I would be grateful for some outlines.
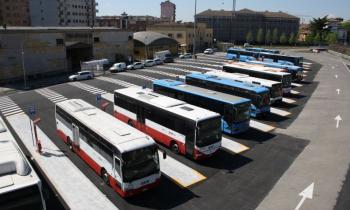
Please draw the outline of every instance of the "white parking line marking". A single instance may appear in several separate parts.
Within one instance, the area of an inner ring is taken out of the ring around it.
[[[314,63],[305,62],[301,62],[304,64],[308,65],[312,65]]]
[[[194,184],[204,180],[206,179],[206,177],[200,173],[193,169],[185,165],[180,162],[169,156],[165,159],[160,158],[160,166],[162,173],[183,187],[188,187]],[[159,156],[162,156],[161,152],[159,152]]]
[[[235,154],[238,154],[243,152],[249,149],[250,148],[244,145],[234,141],[235,140],[228,139],[224,137],[222,137],[222,146],[223,148],[232,152]]]
[[[275,129],[277,128],[272,126],[271,126],[251,119],[250,122],[250,127],[251,127],[264,132],[270,132],[274,130]]]
[[[108,77],[96,77],[96,79],[107,82],[111,83],[124,87],[128,87],[135,86],[134,84],[126,82],[121,80]]]
[[[296,103],[296,101],[292,99],[287,98],[283,98],[282,100],[283,102],[291,104]]]
[[[67,100],[67,98],[60,94],[55,91],[52,90],[48,88],[42,88],[44,89],[39,89],[35,90],[37,93],[43,96],[49,100],[54,103],[56,103]]]
[[[92,86],[84,83],[78,82],[72,82],[68,84],[75,87],[76,87],[91,93],[95,95],[98,94],[102,94],[100,95],[107,93],[107,92],[103,90]]]
[[[299,91],[291,90],[290,92],[291,94],[295,94],[296,95],[301,93]]]
[[[131,77],[138,78],[150,81],[156,80],[158,79],[151,77],[142,75],[134,74],[125,72],[121,72],[123,73],[119,73],[122,75]]]
[[[290,115],[293,113],[289,112],[279,109],[271,107],[271,113],[281,116],[285,117]]]
[[[188,61],[177,60],[176,62],[179,63],[189,64],[198,65],[202,65],[212,67],[222,68],[222,65],[218,65],[203,63]]]
[[[303,85],[295,83],[292,83],[292,86],[298,87],[302,87]]]
[[[147,72],[151,73],[158,74],[171,77],[175,77],[180,76],[175,74],[174,74],[161,71],[146,69],[148,70],[138,70],[139,72],[143,72],[147,73]]]
[[[22,113],[24,113],[22,109],[10,98],[7,96],[3,96],[5,97],[1,97],[0,100],[1,104],[0,105],[0,112],[2,112],[5,117],[10,116]]]
[[[211,68],[207,67],[202,67],[193,65],[189,65],[177,63],[168,64],[171,66],[176,66],[184,68],[191,68],[198,69],[198,72],[209,71],[217,71],[218,69]],[[190,73],[195,71],[196,70],[191,70],[187,69],[188,72]]]

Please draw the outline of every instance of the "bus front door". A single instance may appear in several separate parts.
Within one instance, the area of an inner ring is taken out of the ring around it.
[[[73,135],[73,139],[72,144],[73,148],[78,150],[80,146],[79,139],[79,127],[74,124],[72,124]]]

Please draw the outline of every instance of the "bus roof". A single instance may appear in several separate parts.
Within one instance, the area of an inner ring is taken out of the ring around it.
[[[231,62],[233,63],[224,64],[223,68],[224,67],[231,67],[236,68],[253,71],[265,72],[269,74],[284,76],[290,75],[290,73],[286,72],[280,72],[280,70],[284,70],[283,69],[268,67],[256,64],[251,64],[243,62]]]
[[[10,132],[2,119],[0,117],[0,194],[2,194],[16,190],[21,188],[35,185],[41,182],[40,180],[35,172],[28,162],[11,133]]]
[[[222,71],[210,71],[205,73],[205,74],[210,75],[226,78],[243,82],[257,82],[261,84],[259,85],[271,87],[274,85],[282,84],[281,82],[270,80],[254,77],[252,77],[246,74],[234,73],[230,73]]]
[[[180,81],[177,81],[168,79],[165,79],[161,80],[157,80],[153,81],[153,84],[164,86],[178,90],[189,93],[209,98],[227,103],[234,105],[240,104],[243,103],[247,103],[251,101],[252,100],[248,99],[228,94],[220,92],[210,90],[194,86],[188,85]]]
[[[247,52],[254,53],[262,55],[271,55],[279,57],[288,57],[295,58],[299,59],[304,57],[300,56],[296,56],[288,55],[277,54],[269,52],[259,52],[249,51],[245,49],[241,48],[238,48],[232,47],[227,50],[234,50],[243,52]]]
[[[128,125],[117,119],[111,115],[99,109],[80,99],[71,99],[55,104],[74,117],[89,128],[102,137],[111,144],[115,146],[121,153],[135,150],[147,146],[154,145],[155,143],[153,139],[147,135],[136,129]]]
[[[259,85],[243,83],[242,82],[238,82],[234,80],[216,76],[199,73],[194,73],[186,75],[186,78],[189,77],[195,78],[222,84],[239,88],[251,91],[258,93],[266,92],[270,91],[265,87],[263,87]]]
[[[135,99],[146,103],[163,109],[175,114],[182,116],[182,117],[196,121],[200,121],[202,120],[220,116],[219,114],[202,108],[200,107],[194,106],[185,102],[175,99],[156,93],[151,89],[139,87],[132,87],[116,90],[114,92],[121,94],[126,95]]]

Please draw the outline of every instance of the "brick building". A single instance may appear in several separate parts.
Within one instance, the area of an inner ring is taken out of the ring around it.
[[[175,22],[176,20],[176,5],[168,0],[165,0],[167,1],[161,3],[161,18],[167,20],[171,22]]]
[[[267,30],[273,31],[274,29],[278,29],[278,35],[285,33],[288,37],[291,33],[298,34],[300,18],[283,12],[272,12],[268,11],[260,12],[254,11],[247,9],[243,9],[239,11],[231,12],[233,11],[215,10],[210,10],[210,9],[200,13],[196,15],[196,21],[199,23],[206,23],[208,27],[213,28],[214,39],[219,41],[240,43],[244,43],[247,35],[250,30],[255,38],[259,29],[263,30],[265,35]]]
[[[29,6],[29,2],[26,0],[17,1],[9,0],[0,0],[0,24],[1,26],[5,24],[9,26],[30,26],[30,19]]]

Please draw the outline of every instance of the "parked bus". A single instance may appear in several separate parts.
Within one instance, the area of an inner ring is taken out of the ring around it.
[[[227,54],[226,59],[231,60],[238,56],[239,55],[251,56],[255,58],[255,59],[259,59],[259,60],[263,58],[266,59],[272,59],[274,63],[275,62],[278,63],[287,61],[292,63],[293,65],[298,66],[302,66],[303,64],[303,57],[297,56],[289,56],[285,55],[277,54],[262,52],[256,52],[250,51],[240,48],[229,48],[227,52]]]
[[[229,64],[225,64],[223,67],[223,71],[231,73],[236,73],[245,74],[254,77],[270,80],[281,82],[283,86],[283,92],[288,94],[291,90],[292,86],[292,77],[290,73],[282,72],[278,72],[268,67],[265,67],[258,65],[247,64],[242,62],[236,62]]]
[[[42,184],[38,176],[23,153],[12,135],[0,117],[0,189],[0,209],[13,210],[31,209],[44,210],[46,209],[45,201],[43,195],[42,188]]]
[[[251,100],[235,96],[202,88],[194,86],[188,85],[180,81],[170,80],[166,79],[164,80],[159,80],[153,81],[153,90],[158,93],[174,98],[185,101],[190,104],[204,108],[220,114],[221,116],[221,130],[226,133],[231,134],[236,134],[245,132],[249,129],[250,117],[250,112]]]
[[[131,88],[120,89],[115,91],[115,98],[114,115],[122,121],[148,134],[160,143],[169,147],[176,153],[192,157],[196,160],[206,158],[212,155],[221,148],[221,118],[219,114],[205,109],[188,104],[185,102],[155,93],[150,89],[139,87],[129,87]]]
[[[198,73],[187,74],[185,78],[186,84],[192,85],[204,88],[238,96],[252,100],[251,101],[251,111],[250,113],[252,117],[256,117],[264,115],[270,113],[270,91],[266,88],[259,85],[251,84],[244,83],[233,80],[220,77],[214,76]]]
[[[281,82],[263,79],[249,76],[250,75],[235,73],[229,73],[222,71],[209,71],[204,74],[208,75],[220,77],[233,80],[239,82],[250,84],[259,85],[268,88],[270,92],[270,99],[271,103],[278,101],[282,101],[283,95],[283,87]]]
[[[55,114],[57,131],[58,136],[80,157],[98,174],[100,175],[106,184],[110,186],[123,197],[128,197],[154,187],[158,185],[161,177],[157,146],[152,138],[114,118],[114,117],[80,99],[71,99],[56,104]]]
[[[244,48],[245,50],[255,52],[271,53],[274,54],[280,54],[280,51],[278,50],[273,49],[259,48],[249,47]]]

